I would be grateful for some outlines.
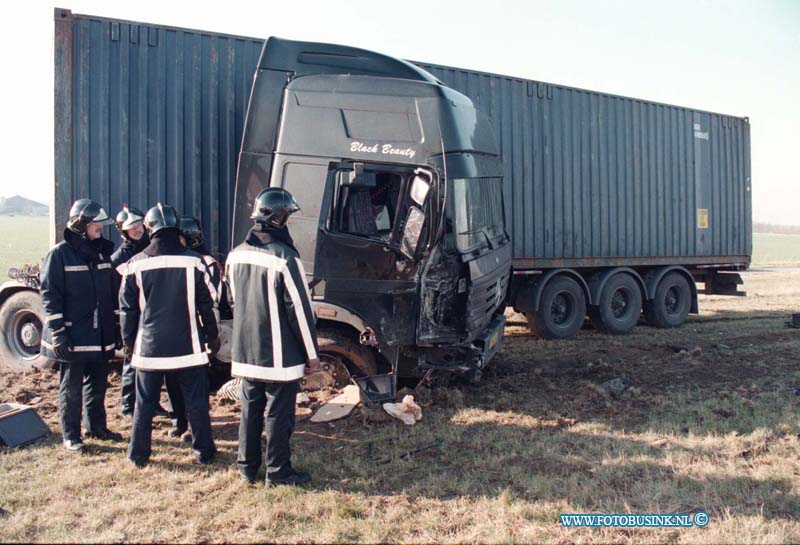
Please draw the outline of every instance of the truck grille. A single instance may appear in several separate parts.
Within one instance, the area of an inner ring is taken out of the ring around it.
[[[507,244],[504,248],[480,258],[470,264],[471,277],[475,279],[471,283],[468,295],[466,328],[470,336],[474,336],[488,325],[494,313],[504,303],[510,276],[509,272],[510,260],[510,245]]]

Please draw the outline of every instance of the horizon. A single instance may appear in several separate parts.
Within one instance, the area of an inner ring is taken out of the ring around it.
[[[614,0],[599,4],[570,0],[559,2],[536,2],[487,12],[474,1],[427,6],[420,0],[409,0],[401,12],[390,7],[350,2],[299,1],[291,5],[265,6],[232,1],[221,11],[207,4],[192,4],[192,10],[183,9],[184,3],[162,3],[146,0],[133,5],[124,2],[74,1],[57,4],[78,13],[260,38],[277,35],[293,39],[346,44],[421,62],[460,67],[738,116],[751,121],[753,221],[787,226],[798,222],[793,189],[799,179],[792,160],[800,141],[795,127],[800,126],[800,108],[795,104],[800,88],[800,2],[777,0],[765,3],[679,0],[666,8],[661,4]],[[1,107],[8,131],[4,131],[0,145],[13,160],[10,174],[0,180],[0,195],[13,193],[51,206],[53,179],[53,1],[11,8],[11,19],[17,21],[0,39],[6,40],[4,51],[14,51],[24,42],[28,55],[7,56],[8,72],[20,74],[24,85],[6,86]],[[44,176],[30,180],[30,164],[39,165]],[[431,34],[430,20],[439,23]],[[329,23],[345,19],[347,25]],[[42,140],[46,146],[30,146]]]

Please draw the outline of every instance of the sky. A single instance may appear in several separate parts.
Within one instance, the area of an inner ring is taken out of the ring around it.
[[[0,196],[22,195],[49,204],[53,190],[53,9],[57,6],[79,13],[256,37],[278,36],[293,39],[339,43],[382,52],[396,57],[498,73],[751,118],[753,220],[784,224],[798,224],[800,169],[793,161],[800,158],[800,0],[751,1],[729,0],[661,0],[553,1],[395,0],[255,2],[150,1],[29,1],[7,5],[0,45],[4,73],[0,104],[0,151],[5,169],[0,179]]]

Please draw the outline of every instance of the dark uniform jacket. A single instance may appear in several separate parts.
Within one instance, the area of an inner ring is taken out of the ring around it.
[[[208,271],[212,286],[214,290],[212,297],[218,305],[220,300],[222,285],[222,272],[218,261],[208,252],[204,246],[199,246],[194,251],[199,254]]]
[[[223,276],[222,269],[220,263],[209,253],[203,245],[194,250],[200,254],[207,267],[211,280],[211,282],[216,291],[214,298],[218,308],[220,319],[227,320],[232,319],[232,311],[230,307],[227,283]]]
[[[146,370],[172,370],[208,364],[205,342],[218,338],[218,327],[213,313],[214,303],[212,297],[214,291],[206,266],[198,254],[181,246],[175,229],[158,232],[147,248],[118,269],[123,275],[120,300],[122,338],[125,345],[132,347],[131,366]]]
[[[122,242],[119,248],[111,255],[111,262],[114,269],[116,269],[121,265],[128,262],[133,257],[149,245],[149,237],[145,232],[140,240],[132,240],[122,237]]]
[[[68,358],[60,361],[71,361],[75,359],[105,361],[113,355],[116,342],[116,316],[118,305],[115,288],[117,284],[110,260],[114,244],[103,238],[91,241],[67,229],[64,233],[64,240],[55,246],[44,258],[40,274],[41,282],[40,292],[46,316],[41,345],[41,352],[46,358],[57,359],[53,351],[53,337],[65,334],[73,348]]]
[[[309,294],[304,271],[298,255],[291,245],[255,227],[248,236],[247,240],[232,251],[226,261],[226,272],[233,302],[233,331],[231,344],[232,375],[250,380],[269,381],[293,381],[303,377],[306,361],[317,358],[318,351],[314,315],[311,308]]]

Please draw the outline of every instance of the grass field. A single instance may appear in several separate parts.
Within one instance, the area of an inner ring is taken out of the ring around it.
[[[10,267],[19,266],[25,263],[39,263],[48,250],[48,231],[49,219],[45,217],[0,216],[0,283],[7,281],[7,272]]]
[[[0,245],[0,278],[5,279],[7,268],[25,263],[38,263],[48,250],[48,217],[14,217],[0,216],[0,231],[2,235]],[[753,266],[778,265],[793,265],[800,264],[800,235],[787,235],[754,233],[753,238]]]
[[[768,265],[791,265],[800,264],[800,235],[754,233],[753,238],[753,254],[752,259],[753,265],[759,266]]]
[[[409,428],[377,409],[360,408],[349,419],[330,424],[312,424],[301,417],[294,439],[295,466],[310,470],[315,481],[306,489],[270,489],[242,484],[235,468],[239,407],[212,400],[212,419],[220,458],[210,467],[194,466],[189,446],[164,434],[169,422],[158,420],[151,466],[139,471],[124,460],[125,445],[89,442],[89,453],[77,456],[64,452],[56,434],[32,447],[0,453],[0,542],[100,542],[123,541],[194,542],[445,542],[800,543],[800,398],[793,392],[800,384],[800,331],[783,327],[787,314],[800,311],[800,272],[793,270],[744,273],[746,298],[701,296],[701,313],[679,330],[657,330],[640,325],[629,337],[611,337],[586,329],[570,341],[544,341],[528,333],[520,316],[509,314],[506,344],[482,384],[415,391],[425,413],[421,422]],[[706,510],[712,519],[706,528],[620,529],[567,529],[558,522],[560,513],[682,513]],[[57,429],[57,373],[46,371],[16,374],[0,370],[0,399],[33,404],[57,434]],[[119,378],[115,371],[107,398],[110,427],[129,437],[130,423],[118,416]],[[619,377],[630,385],[618,400],[608,395],[600,384]]]

